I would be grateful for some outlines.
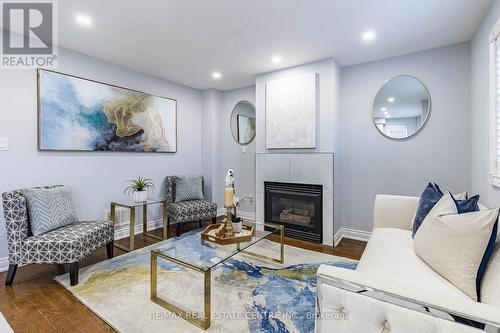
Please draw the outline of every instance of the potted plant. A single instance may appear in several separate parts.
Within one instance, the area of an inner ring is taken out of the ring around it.
[[[248,200],[253,203],[253,196],[244,194],[242,198],[234,197],[233,206],[233,212],[231,213],[232,217],[233,230],[236,232],[240,232],[242,231],[243,223],[243,219],[237,216],[237,208],[241,206],[244,201]]]
[[[147,200],[147,190],[154,190],[154,185],[153,180],[139,177],[134,180],[130,180],[130,185],[125,188],[124,193],[129,195],[132,194],[134,202],[143,202]]]

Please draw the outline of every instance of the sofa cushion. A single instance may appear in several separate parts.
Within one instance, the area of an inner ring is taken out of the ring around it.
[[[201,175],[190,175],[188,176],[175,176],[175,201],[176,203],[184,201],[193,200],[203,200],[203,179]]]
[[[201,220],[212,218],[217,216],[217,205],[213,202],[202,200],[193,200],[191,201],[185,201],[177,203],[173,203],[168,205],[168,213],[173,219],[175,223],[191,222]]]
[[[465,301],[471,301],[471,299],[430,267],[420,258],[415,253],[413,246],[412,232],[407,230],[388,228],[375,228],[372,233],[370,239],[357,267],[356,271],[376,274],[380,276],[384,276],[391,280],[404,285],[413,285],[431,292],[435,292],[441,295],[449,295]]]
[[[66,186],[60,186],[48,188],[30,188],[22,191],[23,195],[26,199],[29,219],[32,235],[37,236],[64,226],[74,223],[78,221],[76,210],[73,204],[70,189]]]
[[[487,251],[490,241],[494,245],[496,237],[496,229],[498,214],[498,209],[460,214],[432,217],[430,212],[415,236],[414,244],[415,252],[428,264],[445,278],[476,301],[480,300],[480,284],[485,267],[493,250]]]
[[[19,263],[68,263],[77,262],[98,248],[113,241],[114,231],[112,221],[89,221],[85,222],[80,222],[57,229],[38,236],[29,237],[24,241],[21,262]]]

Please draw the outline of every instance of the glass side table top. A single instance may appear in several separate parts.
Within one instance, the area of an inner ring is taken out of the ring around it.
[[[160,247],[153,251],[170,258],[175,262],[176,261],[196,267],[203,271],[207,271],[262,240],[272,234],[279,235],[280,231],[279,226],[264,224],[267,230],[263,230],[263,224],[256,226],[255,223],[245,222],[245,225],[255,227],[255,231],[251,241],[243,242],[238,245],[234,244],[222,245],[207,241],[201,239],[201,233],[203,229],[200,229],[191,234],[186,235],[171,243]]]
[[[136,202],[132,199],[127,198],[123,198],[123,199],[115,201],[113,201],[110,203],[118,206],[131,208],[136,207],[140,207],[145,205],[149,205],[153,204],[162,203],[166,202],[166,199],[162,198],[157,198],[147,199],[146,201],[142,202]]]

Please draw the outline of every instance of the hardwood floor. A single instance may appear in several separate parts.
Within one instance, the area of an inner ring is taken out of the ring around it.
[[[67,290],[54,281],[53,277],[67,272],[67,268],[60,265],[29,265],[18,269],[13,285],[9,287],[4,286],[6,273],[0,273],[0,309],[16,333],[27,332],[87,332],[91,333],[102,332],[115,332],[112,328],[70,294]],[[286,238],[286,244],[320,252],[358,260],[365,249],[366,242],[350,240],[344,240],[335,248],[327,246]],[[101,261],[106,260],[106,248],[104,247],[80,263],[81,268]],[[136,248],[145,247],[158,241],[152,238],[137,235],[135,239]],[[125,252],[115,247],[114,256],[123,255]],[[197,228],[197,223],[192,223],[184,231]],[[175,236],[175,228],[170,228],[169,237]],[[128,238],[116,242],[128,245]],[[160,229],[152,232],[161,235]]]

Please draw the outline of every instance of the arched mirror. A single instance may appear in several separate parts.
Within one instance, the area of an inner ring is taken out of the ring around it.
[[[255,108],[253,104],[244,100],[237,103],[233,109],[231,116],[230,123],[232,134],[236,142],[243,145],[251,142],[255,136],[256,132],[256,123]]]
[[[392,139],[407,139],[417,134],[425,125],[430,115],[431,105],[431,100],[430,95],[427,89],[419,80],[414,77],[406,75],[400,75],[389,80],[381,87],[376,96],[373,103],[372,117],[375,125],[380,132],[385,136]]]

